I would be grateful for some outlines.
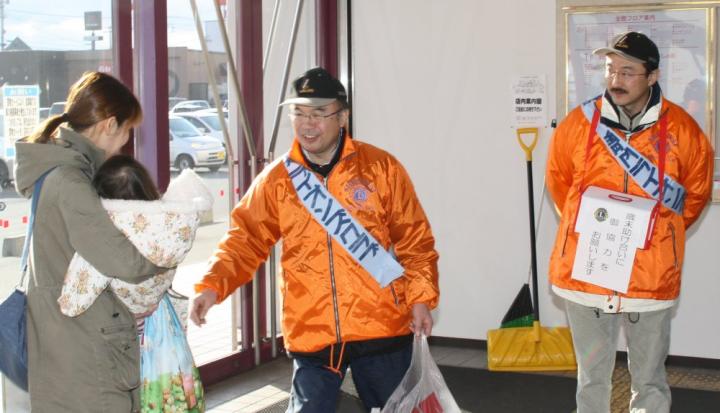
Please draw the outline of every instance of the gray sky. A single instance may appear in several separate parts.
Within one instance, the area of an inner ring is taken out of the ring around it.
[[[82,39],[91,33],[84,30],[84,12],[89,11],[102,11],[102,30],[95,33],[104,37],[104,40],[96,42],[96,49],[110,49],[111,0],[72,0],[68,1],[50,0],[10,0],[5,6],[5,42],[8,43],[18,37],[35,50],[77,50],[90,49],[90,42]],[[185,46],[195,49],[200,48],[191,11],[190,0],[168,0],[168,46]],[[215,10],[211,0],[197,0],[199,12],[203,21],[215,20]]]

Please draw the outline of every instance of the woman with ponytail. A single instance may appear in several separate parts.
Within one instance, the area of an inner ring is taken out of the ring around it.
[[[57,302],[70,261],[77,252],[101,272],[128,282],[137,283],[168,269],[156,266],[146,259],[111,221],[92,184],[93,176],[105,159],[117,153],[128,140],[131,131],[143,118],[139,102],[129,89],[111,75],[88,71],[70,89],[64,113],[47,119],[34,134],[16,142],[16,190],[26,197],[31,197],[35,183],[41,176],[46,175],[39,197],[33,232],[27,298],[27,331],[30,399],[32,412],[133,412],[139,409],[140,355],[134,316],[110,291],[104,291],[85,312],[75,317],[63,316]]]

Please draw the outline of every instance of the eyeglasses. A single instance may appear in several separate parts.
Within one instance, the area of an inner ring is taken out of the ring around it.
[[[294,113],[291,113],[288,115],[292,121],[318,122],[321,122],[341,112],[344,109],[342,108],[334,112],[326,115],[316,114],[306,114],[298,112]]]
[[[605,73],[605,77],[608,78],[614,77],[618,80],[622,81],[629,80],[637,76],[647,76],[648,74],[647,72],[641,73],[634,73],[624,70],[618,71],[614,71],[608,68]]]

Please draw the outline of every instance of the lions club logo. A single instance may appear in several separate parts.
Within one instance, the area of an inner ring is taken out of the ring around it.
[[[359,178],[353,178],[346,183],[344,188],[348,197],[352,199],[355,208],[367,209],[369,205],[368,201],[369,201],[375,189],[373,184],[365,179]]]
[[[356,188],[354,191],[353,195],[353,199],[357,202],[364,203],[367,199],[367,192],[365,188],[360,187],[362,188]]]
[[[605,221],[608,217],[608,211],[604,208],[598,208],[594,213],[594,215],[595,219],[599,222],[601,222]]]

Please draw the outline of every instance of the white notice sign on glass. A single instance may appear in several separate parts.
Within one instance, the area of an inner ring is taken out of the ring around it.
[[[546,125],[547,119],[547,107],[545,93],[546,89],[545,78],[543,75],[523,75],[519,76],[515,76],[512,80],[511,90],[512,102],[511,106],[512,110],[512,125],[516,127],[531,126],[541,127]]]
[[[0,89],[2,96],[2,101],[3,123],[2,139],[3,155],[6,158],[15,158],[15,149],[14,145],[17,140],[32,133],[39,123],[39,85],[24,85],[20,86],[10,85],[5,85]]]

